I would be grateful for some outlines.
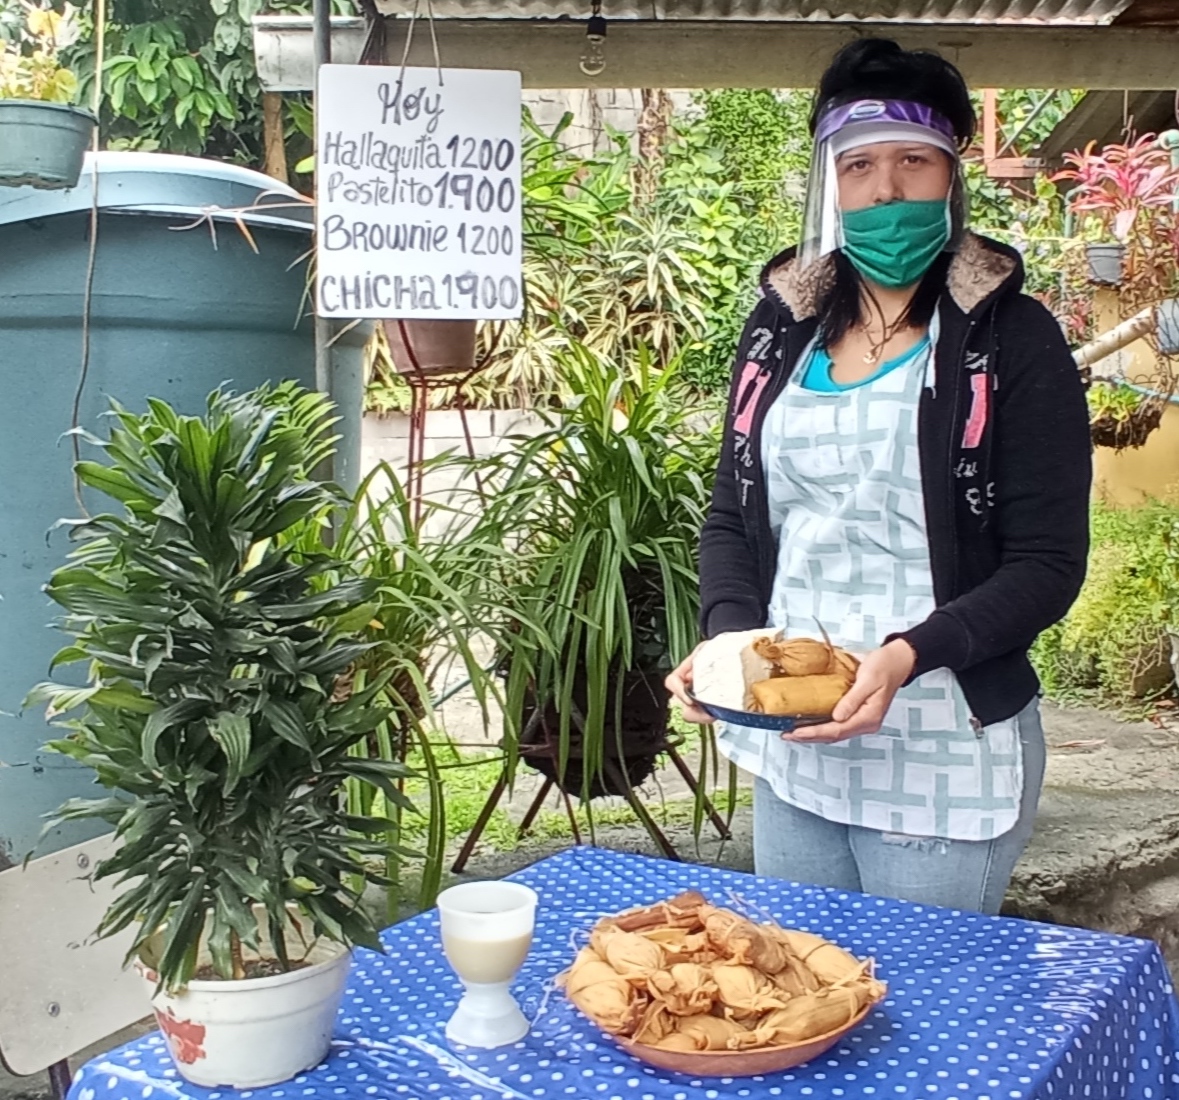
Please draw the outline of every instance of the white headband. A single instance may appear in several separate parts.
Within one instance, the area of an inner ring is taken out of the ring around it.
[[[829,143],[832,154],[838,156],[851,150],[872,144],[884,142],[920,142],[938,147],[956,158],[959,154],[951,141],[938,131],[918,124],[898,121],[855,123],[846,125],[831,136]]]

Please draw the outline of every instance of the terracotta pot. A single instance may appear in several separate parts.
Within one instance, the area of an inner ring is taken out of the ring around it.
[[[473,320],[407,320],[385,319],[383,323],[394,366],[399,373],[408,377],[427,377],[443,375],[461,375],[472,370],[475,364],[477,322]]]

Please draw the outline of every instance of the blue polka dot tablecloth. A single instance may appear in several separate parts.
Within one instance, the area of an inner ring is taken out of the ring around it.
[[[286,1085],[238,1094],[198,1088],[179,1079],[160,1036],[152,1035],[87,1063],[76,1076],[69,1100],[218,1100],[236,1096],[265,1100],[700,1100],[724,1098],[988,1100],[1179,1100],[1179,1010],[1163,960],[1153,942],[922,906],[578,846],[512,876],[538,890],[541,901],[534,947],[516,985],[517,998],[534,1025],[524,1042],[493,1052],[450,1047],[443,1030],[461,991],[440,950],[437,912],[425,913],[384,933],[388,955],[358,950],[329,1059]],[[788,926],[821,933],[861,956],[873,955],[890,994],[867,1021],[828,1054],[793,1071],[761,1077],[696,1079],[653,1069],[627,1055],[551,989],[553,977],[571,962],[574,941],[601,916],[634,905],[652,903],[691,887],[722,905],[739,898]]]

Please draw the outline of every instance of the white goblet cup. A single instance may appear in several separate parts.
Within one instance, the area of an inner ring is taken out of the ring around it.
[[[530,1026],[511,994],[510,984],[527,957],[532,941],[537,903],[537,893],[525,886],[511,882],[490,881],[459,884],[438,895],[443,950],[464,987],[465,993],[446,1027],[447,1039],[466,1046],[489,1049],[516,1043],[526,1035]]]

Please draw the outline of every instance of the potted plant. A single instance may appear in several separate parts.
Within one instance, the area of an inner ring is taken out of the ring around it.
[[[671,663],[690,649],[698,637],[697,548],[708,495],[704,482],[715,464],[717,441],[714,427],[693,422],[692,404],[675,390],[676,366],[655,370],[649,354],[641,348],[632,368],[619,366],[574,341],[561,366],[572,396],[566,408],[545,415],[547,431],[514,441],[514,450],[470,463],[483,485],[485,505],[478,526],[480,540],[513,550],[509,591],[518,621],[540,624],[541,633],[522,627],[505,633],[506,750],[510,763],[522,755],[569,791],[585,798],[639,784],[649,775],[668,728],[667,696],[661,681]]]
[[[1090,386],[1087,393],[1090,416],[1091,437],[1095,445],[1119,450],[1143,446],[1150,434],[1159,426],[1167,399],[1153,398],[1125,384],[1102,381]]]
[[[415,753],[429,798],[421,813],[406,803],[381,808],[382,793],[369,785],[352,784],[347,792],[353,814],[386,817],[387,920],[392,923],[401,917],[399,890],[405,853],[402,838],[409,824],[423,835],[417,908],[432,908],[440,885],[447,838],[445,793],[436,756],[438,732],[432,720],[433,696],[461,676],[488,724],[491,701],[500,697],[499,682],[487,665],[486,649],[503,647],[505,628],[515,620],[503,614],[511,602],[498,580],[505,576],[503,547],[482,543],[468,523],[459,522],[444,500],[426,499],[419,510],[389,463],[378,463],[368,474],[334,527],[329,552],[338,559],[345,574],[358,571],[373,583],[372,610],[362,628],[362,637],[371,647],[349,668],[348,681],[355,690],[365,690],[373,681],[383,684],[377,699],[386,706],[386,716],[356,751],[378,760],[402,760]],[[319,541],[319,530],[310,533],[314,544]]]
[[[97,121],[92,113],[72,105],[79,85],[74,74],[59,64],[59,53],[77,38],[77,8],[67,3],[60,12],[29,0],[21,0],[25,19],[16,40],[0,40],[0,184],[12,186],[27,185],[50,189],[74,187],[78,182],[86,150],[91,144]]]
[[[203,417],[182,417],[158,400],[141,416],[117,408],[104,463],[79,462],[79,482],[122,506],[71,525],[77,549],[48,585],[48,594],[66,610],[65,628],[74,638],[54,663],[84,667],[84,686],[48,682],[33,692],[71,731],[49,747],[91,768],[111,797],[67,802],[58,820],[94,819],[111,824],[122,845],[94,873],[124,887],[97,930],[104,937],[135,926],[129,957],[151,985],[153,1006],[181,1075],[201,1086],[259,1087],[284,1080],[321,1061],[328,1047],[354,944],[380,950],[378,933],[360,901],[365,882],[382,882],[369,861],[385,854],[385,819],[348,813],[344,787],[356,783],[379,788],[390,805],[400,804],[404,765],[353,753],[386,716],[374,700],[385,684],[379,675],[357,691],[345,675],[369,648],[355,633],[372,616],[372,581],[346,575],[316,537],[338,503],[338,492],[310,474],[331,453],[331,413],[325,399],[285,385],[238,396],[214,393]]]
[[[1070,213],[1095,219],[1104,239],[1087,244],[1091,280],[1102,285],[1120,285],[1125,275],[1134,276],[1134,271],[1127,271],[1127,263],[1136,247],[1158,242],[1158,215],[1171,222],[1179,183],[1179,167],[1173,166],[1168,151],[1160,146],[1153,135],[1149,134],[1127,144],[1111,144],[1096,152],[1092,142],[1083,151],[1067,154],[1064,159],[1071,166],[1056,174],[1054,180],[1074,183],[1067,199]]]

